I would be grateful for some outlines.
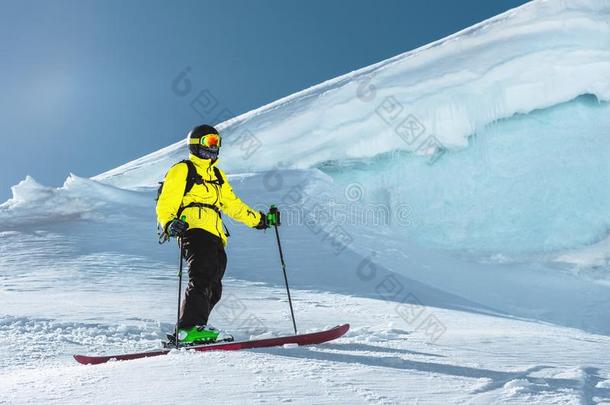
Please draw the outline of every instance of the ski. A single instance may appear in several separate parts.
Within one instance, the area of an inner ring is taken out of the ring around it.
[[[184,347],[184,349],[196,351],[235,350],[281,346],[285,344],[296,344],[300,346],[306,345],[319,344],[336,339],[344,335],[349,329],[349,324],[343,324],[327,330],[311,333],[245,341],[216,343]],[[110,361],[118,361],[131,360],[149,357],[159,356],[168,354],[172,349],[162,349],[160,350],[116,355],[98,356],[76,355],[73,356],[76,361],[82,364],[89,365],[101,364]]]

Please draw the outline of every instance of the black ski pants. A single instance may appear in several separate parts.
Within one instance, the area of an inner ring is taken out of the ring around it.
[[[183,237],[184,253],[184,258],[188,264],[189,282],[181,308],[179,328],[190,328],[196,325],[206,325],[211,311],[221,298],[222,290],[222,279],[226,268],[227,260],[223,244],[220,238],[202,229],[189,229]]]

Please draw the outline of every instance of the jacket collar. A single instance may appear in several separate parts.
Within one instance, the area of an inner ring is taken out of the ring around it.
[[[195,165],[196,166],[204,170],[206,170],[210,168],[215,166],[218,162],[218,159],[217,159],[213,161],[209,159],[203,159],[199,157],[198,157],[191,153],[190,155],[189,153],[189,158]]]

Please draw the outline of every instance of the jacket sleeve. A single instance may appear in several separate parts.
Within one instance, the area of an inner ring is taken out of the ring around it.
[[[177,217],[176,216],[181,204],[184,194],[188,169],[186,164],[176,164],[167,172],[162,189],[162,191],[157,202],[156,210],[157,216],[157,221],[165,231],[166,224]]]
[[[261,215],[259,211],[253,209],[243,202],[240,198],[236,196],[232,188],[227,179],[226,175],[221,171],[224,182],[221,187],[221,210],[235,220],[239,221],[250,227],[254,227],[261,221]]]

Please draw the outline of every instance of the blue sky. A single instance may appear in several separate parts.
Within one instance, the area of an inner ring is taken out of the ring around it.
[[[370,1],[274,0],[244,1],[76,0],[2,1],[0,29],[0,201],[10,198],[10,187],[29,174],[45,185],[60,186],[69,172],[88,177],[112,168],[181,139],[191,127],[203,122],[214,124],[224,115],[237,115],[320,82],[423,45],[525,2],[521,0],[415,1],[398,0]],[[172,82],[186,67],[195,92],[208,90],[217,104],[213,111],[202,116],[189,107],[189,99],[172,92]]]

